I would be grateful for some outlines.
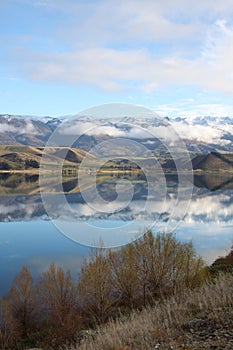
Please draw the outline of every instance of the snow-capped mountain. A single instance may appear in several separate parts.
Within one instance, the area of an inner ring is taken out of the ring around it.
[[[36,117],[30,116],[6,115],[0,115],[0,144],[11,145],[15,144],[30,145],[44,145],[47,141],[52,133],[61,121],[58,118],[46,117],[40,119]]]
[[[78,140],[74,146],[89,150],[91,145],[95,145],[101,139],[120,137],[134,139],[152,149],[159,148],[157,137],[161,140],[170,140],[172,143],[172,135],[174,130],[185,143],[190,151],[196,154],[205,154],[212,151],[233,152],[233,117],[214,117],[210,116],[198,117],[175,117],[157,118],[151,117],[139,118],[125,117],[120,120],[112,118],[103,118],[95,119],[89,116],[80,116],[75,118],[63,117],[55,118],[47,116],[43,117],[8,115],[0,115],[0,144],[12,144],[35,145],[40,146],[45,145],[47,141],[57,127],[60,126],[60,133],[67,135],[78,135]]]
[[[220,117],[207,116],[203,117],[185,117],[170,119],[170,121],[173,126],[184,140],[186,140],[187,145],[190,150],[195,150],[195,147],[198,151],[198,145],[202,152],[205,151],[205,147],[208,146],[217,150],[232,151],[233,143],[233,117]]]

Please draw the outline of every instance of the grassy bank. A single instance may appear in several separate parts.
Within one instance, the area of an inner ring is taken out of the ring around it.
[[[214,281],[208,282],[197,290],[187,290],[180,294],[175,295],[164,301],[156,304],[152,307],[145,308],[140,312],[134,311],[128,318],[123,317],[115,321],[110,321],[106,325],[99,328],[94,332],[86,333],[78,345],[68,349],[77,350],[123,350],[182,349],[190,350],[211,349],[232,349],[233,347],[231,340],[232,336],[233,323],[232,319],[233,311],[233,275],[223,275]]]

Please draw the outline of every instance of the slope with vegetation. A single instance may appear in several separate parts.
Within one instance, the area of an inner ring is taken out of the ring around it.
[[[44,154],[43,165],[52,169],[57,167],[58,164],[61,164],[65,167],[76,167],[82,160],[87,154],[85,151],[73,148],[65,147],[48,147],[20,146],[21,145],[6,146],[0,145],[0,171],[20,171],[31,170],[39,169],[42,157]]]
[[[117,320],[113,320],[109,322],[104,326],[99,327],[95,332],[86,332],[85,336],[75,346],[68,348],[71,350],[150,350],[158,349],[163,350],[208,350],[212,349],[223,350],[232,350],[233,346],[233,339],[232,335],[233,323],[233,275],[222,275],[215,280],[207,282],[201,287],[195,290],[185,289],[180,293],[177,293],[170,297],[143,309],[141,312],[133,311],[129,317],[122,317]]]
[[[51,265],[48,271],[44,272],[35,284],[28,267],[23,267],[22,271],[15,277],[9,292],[1,301],[0,314],[0,348],[5,349],[23,349],[35,346],[40,346],[44,349],[56,349],[60,346],[76,343],[85,329],[96,328],[112,319],[116,320],[122,317],[127,317],[135,310],[150,309],[154,305],[161,304],[163,300],[171,295],[182,295],[184,289],[192,289],[202,285],[206,277],[206,269],[201,258],[197,256],[191,243],[182,243],[177,241],[173,234],[158,234],[155,238],[151,232],[147,232],[142,239],[115,251],[97,250],[83,264],[78,281],[72,281],[69,271],[65,272],[60,268]]]
[[[68,349],[73,350],[150,350],[154,349],[169,350],[208,350],[212,349],[223,350],[231,350],[233,345],[233,249],[224,257],[218,258],[208,269],[208,275],[204,283],[196,288],[184,288],[176,292],[167,298],[156,299],[154,304],[146,307],[142,311],[134,310],[128,317],[124,316],[116,320],[111,320],[105,325],[100,327],[94,332],[87,332],[78,344]]]

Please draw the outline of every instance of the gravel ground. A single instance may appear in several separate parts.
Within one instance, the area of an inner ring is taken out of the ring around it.
[[[184,328],[184,334],[177,339],[175,344],[166,349],[187,350],[213,350],[211,349],[220,350],[233,350],[233,308],[225,308],[223,309],[218,309],[211,313],[207,313],[201,317],[196,318],[190,321]],[[176,343],[181,343],[179,345]]]

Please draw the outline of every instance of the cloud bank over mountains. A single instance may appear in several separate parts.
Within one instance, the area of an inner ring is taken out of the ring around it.
[[[233,119],[229,117],[213,117],[209,116],[201,117],[195,117],[191,116],[170,118],[128,118],[126,117],[119,120],[108,118],[75,117],[69,118],[53,118],[47,117],[43,118],[0,115],[0,132],[2,144],[11,142],[16,143],[30,144],[30,137],[32,137],[33,146],[37,144],[36,138],[38,137],[38,145],[46,144],[45,143],[60,124],[59,131],[64,136],[74,135],[78,138],[83,135],[92,137],[125,138],[142,140],[146,146],[153,145],[153,139],[158,139],[171,143],[176,141],[176,134],[190,146],[190,144],[202,144],[211,145],[217,149],[222,149],[226,151],[233,151],[232,140],[233,142]],[[23,138],[26,135],[28,139],[25,142]],[[9,137],[11,141],[7,141],[5,137]]]

